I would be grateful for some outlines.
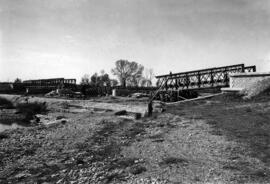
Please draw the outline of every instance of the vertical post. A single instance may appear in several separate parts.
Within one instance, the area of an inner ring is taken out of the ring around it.
[[[212,88],[214,85],[214,77],[213,70],[211,70],[210,73],[210,81]]]
[[[168,90],[168,86],[167,81],[169,80],[166,80],[165,82],[165,86],[166,92]]]
[[[148,104],[148,116],[151,116],[153,111],[152,102],[151,100]]]
[[[176,91],[178,88],[177,82],[177,78],[175,78],[174,81],[174,87]]]
[[[172,90],[172,84],[173,81],[172,76],[172,72],[170,70],[170,79],[169,88],[171,88],[170,90]]]
[[[160,78],[158,78],[157,83],[158,88],[160,85]]]
[[[180,86],[180,80],[181,79],[177,78],[176,79],[177,90],[179,90]]]
[[[197,83],[197,84],[200,89],[201,83],[201,77],[200,72],[198,72],[197,77],[198,82]]]
[[[190,84],[189,79],[188,73],[186,73],[186,84],[185,84],[188,90],[189,87],[189,82]]]
[[[179,100],[180,92],[178,88],[177,93],[177,100],[176,98],[177,102]]]
[[[229,79],[227,69],[227,68],[226,66],[224,73],[224,81],[226,86],[230,85],[229,84]]]
[[[244,73],[245,72],[245,68],[243,63],[241,66],[242,68],[241,69],[241,73]]]

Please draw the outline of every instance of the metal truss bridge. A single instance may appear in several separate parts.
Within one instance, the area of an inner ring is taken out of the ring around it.
[[[210,88],[218,88],[225,87],[229,86],[229,75],[235,73],[252,72],[256,72],[256,66],[246,66],[243,64],[239,64],[233,65],[228,66],[211,68],[199,70],[177,73],[171,73],[167,75],[162,75],[156,76],[159,89],[155,92],[154,98],[164,101],[179,101],[179,91],[183,93],[183,91],[187,91],[184,96],[192,95],[188,91]]]

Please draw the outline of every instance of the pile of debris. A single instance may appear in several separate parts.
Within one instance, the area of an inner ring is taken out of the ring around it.
[[[144,93],[134,93],[130,96],[134,98],[139,98],[148,97],[151,95]]]

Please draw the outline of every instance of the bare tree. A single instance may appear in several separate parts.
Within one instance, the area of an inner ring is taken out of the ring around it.
[[[103,69],[100,73],[102,74],[99,75],[96,73],[92,75],[90,79],[91,79],[90,85],[91,84],[93,86],[109,86],[111,85],[111,81],[109,75],[106,73],[105,72]]]
[[[90,81],[91,79],[90,84],[93,86],[98,86],[99,82],[99,77],[97,73],[95,73],[91,76]]]
[[[81,79],[81,80],[80,84],[83,85],[90,85],[90,76],[87,74],[85,74]]]
[[[127,60],[119,60],[114,64],[116,65],[114,69],[112,69],[112,73],[117,76],[123,87],[126,87],[127,83],[130,85],[134,86],[138,86],[140,80],[141,80],[144,67],[136,62],[130,62]]]
[[[103,85],[107,86],[110,86],[111,85],[111,81],[109,75],[106,73],[105,72],[103,69],[101,72],[101,74],[98,79],[100,87],[101,86],[105,86]]]
[[[141,81],[141,86],[145,86],[147,87],[152,86],[153,83],[154,73],[152,68],[148,69],[145,69],[144,72],[143,79]]]
[[[22,80],[20,78],[16,78],[14,81],[14,83],[22,83]]]

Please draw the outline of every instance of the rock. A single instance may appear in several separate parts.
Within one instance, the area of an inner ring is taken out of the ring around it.
[[[35,115],[34,115],[33,119],[29,121],[33,124],[39,124],[40,122],[40,117],[39,117]]]
[[[136,98],[149,97],[149,95],[145,93],[133,93],[131,96],[131,97]]]
[[[60,115],[62,116],[58,116],[57,115],[56,120],[65,119],[67,117]]]
[[[135,117],[136,120],[141,118],[142,116],[142,114],[140,113],[135,113],[134,117]]]
[[[157,101],[153,102],[153,112],[155,112],[160,113],[165,111],[166,109],[166,108],[165,104],[161,102],[155,102]]]
[[[1,132],[0,135],[0,140],[3,139],[9,138],[7,137],[9,136],[5,133]]]
[[[20,179],[25,178],[29,176],[31,176],[31,174],[27,173],[20,173],[14,176],[16,179]]]
[[[76,159],[76,164],[81,165],[85,164],[85,162],[81,159]]]
[[[164,142],[164,139],[156,139],[151,142]]]
[[[129,172],[135,175],[139,174],[146,171],[146,168],[144,166],[138,165],[134,165],[130,168]]]
[[[116,116],[125,115],[127,114],[127,111],[125,110],[120,110],[122,111],[118,111],[114,113]]]
[[[57,184],[62,183],[64,180],[64,178],[63,178],[59,180],[55,183]]]
[[[163,137],[164,131],[159,129],[155,129],[151,131],[149,137],[149,138],[154,139],[159,139]]]
[[[67,122],[67,120],[63,119],[65,120],[61,120],[61,124],[66,124]]]

